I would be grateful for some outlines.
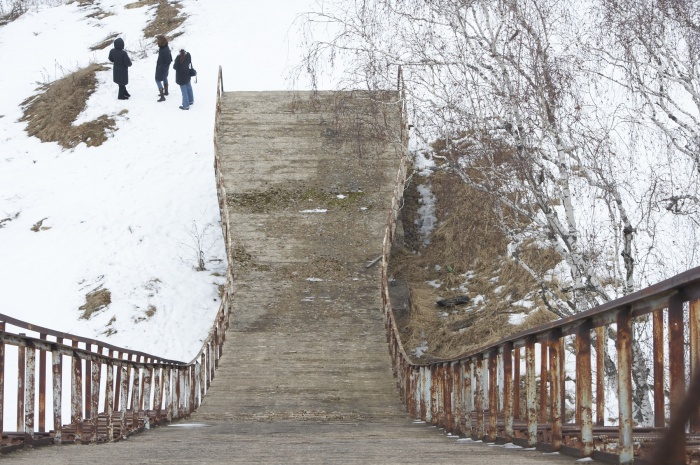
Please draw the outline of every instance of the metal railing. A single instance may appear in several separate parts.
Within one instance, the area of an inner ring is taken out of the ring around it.
[[[201,403],[215,375],[229,322],[233,275],[229,265],[222,302],[211,329],[198,353],[190,363],[184,363],[110,345],[104,342],[55,331],[0,314],[0,430],[3,434],[0,452],[7,452],[24,446],[52,443],[94,443],[118,440],[140,430],[189,416]],[[215,164],[217,188],[227,255],[231,264],[230,241],[223,183],[217,146],[215,141]],[[217,123],[223,89],[222,72],[220,67],[217,85]],[[16,428],[3,421],[4,413],[16,410]],[[16,390],[4,388],[9,383],[16,383]],[[7,396],[5,392],[17,394]]]
[[[582,313],[513,335],[495,343],[453,358],[423,364],[413,362],[404,349],[391,305],[388,276],[388,262],[406,176],[406,166],[401,164],[383,245],[382,276],[382,296],[389,349],[401,398],[410,414],[451,433],[491,442],[506,443],[593,458],[614,463],[654,463],[677,464],[694,463],[700,454],[700,269],[693,269],[650,287]],[[634,324],[653,328],[652,347],[653,425],[639,428],[633,415],[633,370],[632,341]],[[616,375],[612,382],[618,386],[615,399],[605,398],[605,363],[609,328],[613,329]],[[567,380],[572,385],[573,397],[567,410]],[[606,410],[617,407],[617,417],[611,421],[605,414]],[[399,83],[406,108],[402,76],[399,71]],[[688,390],[687,374],[696,379]]]

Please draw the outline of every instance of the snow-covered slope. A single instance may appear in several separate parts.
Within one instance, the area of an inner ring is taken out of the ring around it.
[[[0,259],[0,312],[29,322],[174,359],[189,361],[199,348],[219,307],[218,286],[224,282],[226,263],[215,190],[212,146],[217,69],[222,64],[226,90],[286,89],[286,67],[296,59],[293,22],[307,1],[267,1],[259,2],[182,0],[183,12],[189,18],[177,29],[184,33],[170,44],[174,52],[186,47],[199,73],[194,89],[195,103],[188,112],[179,110],[180,94],[171,69],[170,98],[158,104],[154,76],[157,46],[141,32],[154,14],[153,7],[125,8],[133,0],[95,0],[94,6],[112,14],[101,20],[86,17],[89,12],[76,3],[38,7],[0,29],[0,54],[7,65],[0,75],[0,219]],[[110,47],[92,53],[89,48],[114,32],[123,38],[134,65],[129,70],[131,100],[119,101],[111,70],[98,73],[99,85],[77,122],[92,120],[103,114],[116,118],[118,128],[102,146],[65,149],[54,143],[44,143],[26,135],[20,103],[36,93],[37,85],[52,81],[92,62],[106,63]],[[100,286],[111,292],[111,304],[88,319],[80,319],[86,294]],[[206,262],[207,271],[196,271],[199,240]],[[41,229],[31,230],[42,219]]]

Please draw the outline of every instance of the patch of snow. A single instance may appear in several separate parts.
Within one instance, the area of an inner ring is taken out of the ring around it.
[[[526,320],[527,316],[527,314],[523,313],[517,313],[509,315],[509,323],[516,326],[521,324]]]
[[[435,227],[437,220],[435,213],[435,198],[429,187],[423,184],[417,185],[417,190],[421,196],[420,201],[422,205],[418,209],[417,213],[419,217],[416,221],[416,223],[419,227],[420,234],[423,239],[424,244],[430,244],[429,237]]]
[[[426,285],[427,284],[434,288],[439,289],[441,286],[442,285],[439,280],[433,280],[431,281],[426,281]]]
[[[493,292],[498,294],[502,292],[505,288],[505,286],[503,285],[501,285],[494,288]]]
[[[413,350],[415,357],[421,358],[428,350],[428,345],[426,341],[423,341],[422,345],[418,347],[417,347]]]
[[[485,302],[485,296],[480,294],[471,299],[471,302],[469,302],[473,305],[477,305],[481,304]]]
[[[530,309],[534,307],[535,307],[535,302],[534,302],[530,300],[518,300],[520,301],[513,302],[512,305],[514,306],[518,306]]]
[[[336,198],[341,199],[341,200],[346,198],[348,197],[342,194],[338,194],[337,196],[336,194]]]
[[[300,213],[325,213],[329,210],[325,209],[310,209],[306,210],[301,210]]]
[[[324,280],[320,278],[312,277],[310,277],[305,280],[312,282],[323,282]]]

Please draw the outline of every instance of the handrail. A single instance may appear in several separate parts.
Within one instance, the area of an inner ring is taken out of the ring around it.
[[[402,162],[385,231],[382,259],[382,296],[388,344],[400,397],[412,415],[452,433],[492,442],[513,442],[519,445],[626,464],[638,459],[650,459],[667,425],[672,425],[657,454],[657,463],[685,465],[687,455],[697,451],[700,438],[700,417],[698,410],[700,387],[700,266],[642,290],[576,315],[515,334],[453,358],[421,363],[413,362],[403,346],[390,300],[388,264],[406,172]],[[648,324],[653,327],[653,411],[653,427],[636,428],[632,414],[633,325]],[[617,374],[617,399],[607,399],[605,395],[605,359],[610,326],[616,330]],[[566,377],[575,379],[575,407],[566,409]],[[617,425],[606,426],[605,408],[618,406]],[[684,327],[688,327],[690,344],[688,361],[684,349]],[[686,396],[686,371],[689,367],[694,381]],[[398,83],[405,107],[405,87],[400,69]],[[671,389],[667,400],[664,390],[666,380]],[[670,422],[666,422],[665,414],[667,407],[671,413]],[[565,355],[575,358],[573,363],[564,362]],[[663,358],[667,342],[668,366]],[[573,342],[573,353],[564,347]]]
[[[97,340],[57,331],[0,314],[0,429],[4,436],[0,451],[4,453],[24,446],[52,443],[91,443],[116,441],[146,428],[189,416],[201,404],[214,378],[223,349],[233,296],[232,254],[218,146],[216,136],[223,92],[223,74],[220,66],[218,73],[215,126],[215,169],[217,192],[228,261],[225,292],[213,324],[198,353],[189,363],[166,359],[146,353],[119,347]],[[17,392],[14,399],[5,398],[5,369],[10,359],[17,362]],[[16,429],[7,431],[3,413],[16,411]],[[38,338],[8,331],[7,325],[37,333]],[[64,383],[70,386],[70,392],[63,391]]]

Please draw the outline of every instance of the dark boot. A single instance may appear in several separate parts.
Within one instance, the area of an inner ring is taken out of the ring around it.
[[[160,98],[156,101],[158,102],[162,102],[166,100],[164,94],[164,90],[162,89],[160,89]]]
[[[166,84],[168,83],[164,84],[164,95],[167,96],[169,95],[168,88],[168,84]]]

